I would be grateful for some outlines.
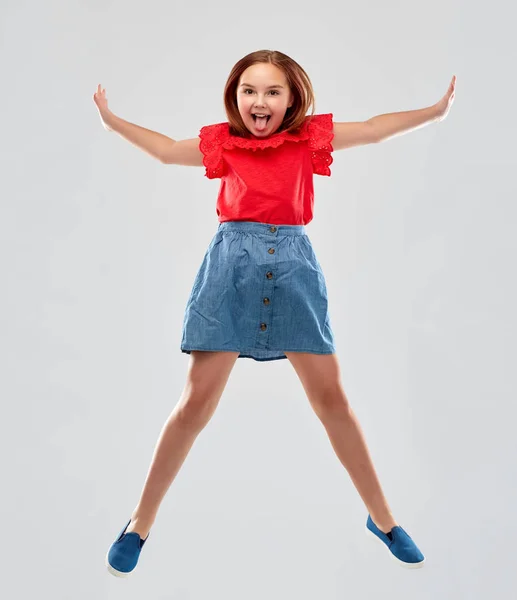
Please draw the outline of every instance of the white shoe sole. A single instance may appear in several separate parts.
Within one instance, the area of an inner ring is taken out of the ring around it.
[[[400,565],[406,568],[410,569],[414,569],[423,568],[425,561],[425,559],[418,563],[408,563],[401,560],[394,555],[389,549],[383,541],[378,538],[375,534],[366,527],[365,526],[366,533],[368,537],[375,540],[383,546],[389,553],[392,558]]]
[[[129,572],[122,572],[115,569],[110,565],[108,558],[109,554],[109,549],[105,560],[105,562],[106,566],[109,572],[110,573],[115,576],[118,577],[124,578],[129,576],[133,571]]]

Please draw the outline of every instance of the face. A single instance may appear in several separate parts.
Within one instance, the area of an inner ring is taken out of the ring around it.
[[[284,74],[281,69],[268,63],[260,63],[251,66],[244,71],[239,80],[237,91],[237,105],[242,119],[248,130],[255,136],[259,138],[269,137],[282,124],[287,108],[293,104],[293,96],[289,88]],[[256,119],[252,116],[254,113],[265,114],[269,117],[265,125],[261,124],[262,119]]]

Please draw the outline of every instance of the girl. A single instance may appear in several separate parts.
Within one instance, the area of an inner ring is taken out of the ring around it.
[[[335,451],[357,489],[369,512],[365,531],[385,545],[399,564],[411,568],[423,567],[425,558],[407,532],[395,520],[382,490],[361,429],[343,389],[329,315],[325,279],[304,227],[313,217],[313,174],[329,176],[333,151],[369,143],[376,143],[445,118],[454,98],[455,76],[442,100],[429,108],[377,116],[363,122],[333,122],[331,113],[314,115],[314,92],[309,78],[301,66],[280,51],[261,50],[245,56],[232,68],[223,93],[228,122],[201,127],[198,138],[178,141],[128,122],[114,115],[108,108],[105,90],[99,86],[93,98],[105,130],[114,131],[164,164],[204,166],[207,178],[221,178],[216,208],[219,224],[196,276],[184,315],[181,351],[190,355],[187,380],[181,397],[161,431],[139,501],[128,522],[107,551],[106,566],[112,575],[124,577],[134,570],[164,497],[197,437],[213,415],[237,358],[246,357],[261,361],[289,359],[299,377],[313,409],[324,426]],[[305,115],[312,104],[312,114]]]

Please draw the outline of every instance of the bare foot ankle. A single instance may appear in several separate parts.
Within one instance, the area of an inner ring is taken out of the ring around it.
[[[126,533],[134,532],[138,533],[140,537],[144,540],[148,535],[151,528],[151,525],[142,522],[138,519],[132,519],[129,525],[126,530]]]
[[[397,523],[394,521],[383,523],[378,523],[374,520],[375,525],[376,525],[379,530],[386,534],[391,531],[393,527],[397,526]]]

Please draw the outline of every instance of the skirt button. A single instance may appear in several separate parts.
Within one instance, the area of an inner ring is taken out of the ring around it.
[[[266,276],[268,279],[272,279],[273,275],[272,272],[268,272],[267,271]]]
[[[271,248],[267,251],[271,254],[274,254],[275,253],[275,249],[273,248]]]
[[[263,299],[263,303],[266,305],[269,305],[270,301],[270,299],[266,297],[266,298]]]
[[[260,327],[262,331],[266,330],[267,329],[267,325],[265,323],[261,323]]]
[[[270,227],[270,232],[272,232],[273,233],[277,231],[277,228],[275,226],[271,226],[273,227]]]

